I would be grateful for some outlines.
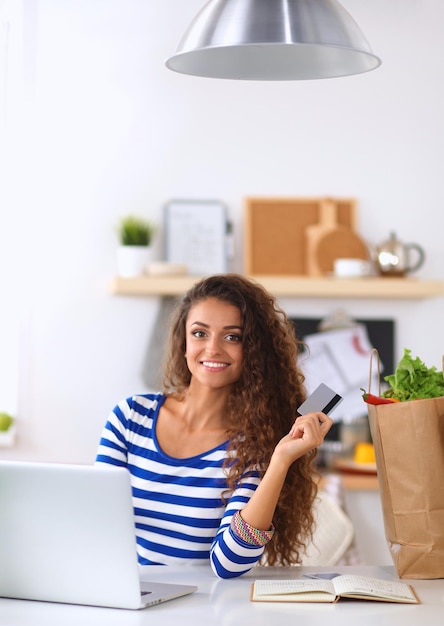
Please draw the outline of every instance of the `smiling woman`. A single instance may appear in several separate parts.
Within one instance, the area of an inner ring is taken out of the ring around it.
[[[297,408],[305,397],[302,375],[297,365],[298,345],[292,325],[271,294],[254,282],[235,273],[207,277],[196,283],[182,299],[173,315],[165,367],[163,393],[132,396],[119,403],[112,412],[104,429],[96,462],[127,467],[132,479],[139,562],[143,565],[203,562],[209,560],[216,575],[226,578],[242,575],[263,557],[270,564],[300,563],[305,544],[310,538],[314,522],[312,508],[316,490],[312,464],[316,451],[333,423],[328,416],[318,412],[297,417]]]

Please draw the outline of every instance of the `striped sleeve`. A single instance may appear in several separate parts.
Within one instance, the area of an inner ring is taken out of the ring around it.
[[[239,576],[249,571],[260,559],[264,551],[264,546],[255,546],[245,541],[232,530],[232,519],[236,512],[244,508],[259,484],[259,478],[257,474],[253,475],[243,480],[241,486],[235,491],[227,504],[220,526],[213,543],[210,555],[211,566],[216,575],[221,578],[231,578]]]

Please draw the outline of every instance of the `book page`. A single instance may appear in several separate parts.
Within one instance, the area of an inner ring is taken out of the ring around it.
[[[349,596],[377,598],[391,600],[416,603],[417,599],[409,586],[401,582],[353,575],[342,575],[335,578],[332,582],[339,596]]]
[[[255,580],[252,599],[258,601],[302,602],[306,601],[311,602],[333,602],[337,596],[333,586],[329,580],[307,580],[303,579],[285,580],[268,580]]]

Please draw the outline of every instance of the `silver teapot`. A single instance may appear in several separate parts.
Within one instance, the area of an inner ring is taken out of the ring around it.
[[[419,245],[414,243],[404,244],[397,239],[395,233],[392,232],[389,239],[376,247],[376,256],[377,266],[381,275],[386,276],[397,276],[399,277],[417,270],[422,266],[425,260],[425,254],[423,249]],[[412,256],[416,256],[415,260]]]

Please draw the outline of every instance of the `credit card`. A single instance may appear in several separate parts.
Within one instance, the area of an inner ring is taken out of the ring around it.
[[[320,411],[328,415],[332,412],[335,407],[342,401],[342,397],[322,382],[307,399],[301,404],[297,410],[300,416],[308,413]]]

